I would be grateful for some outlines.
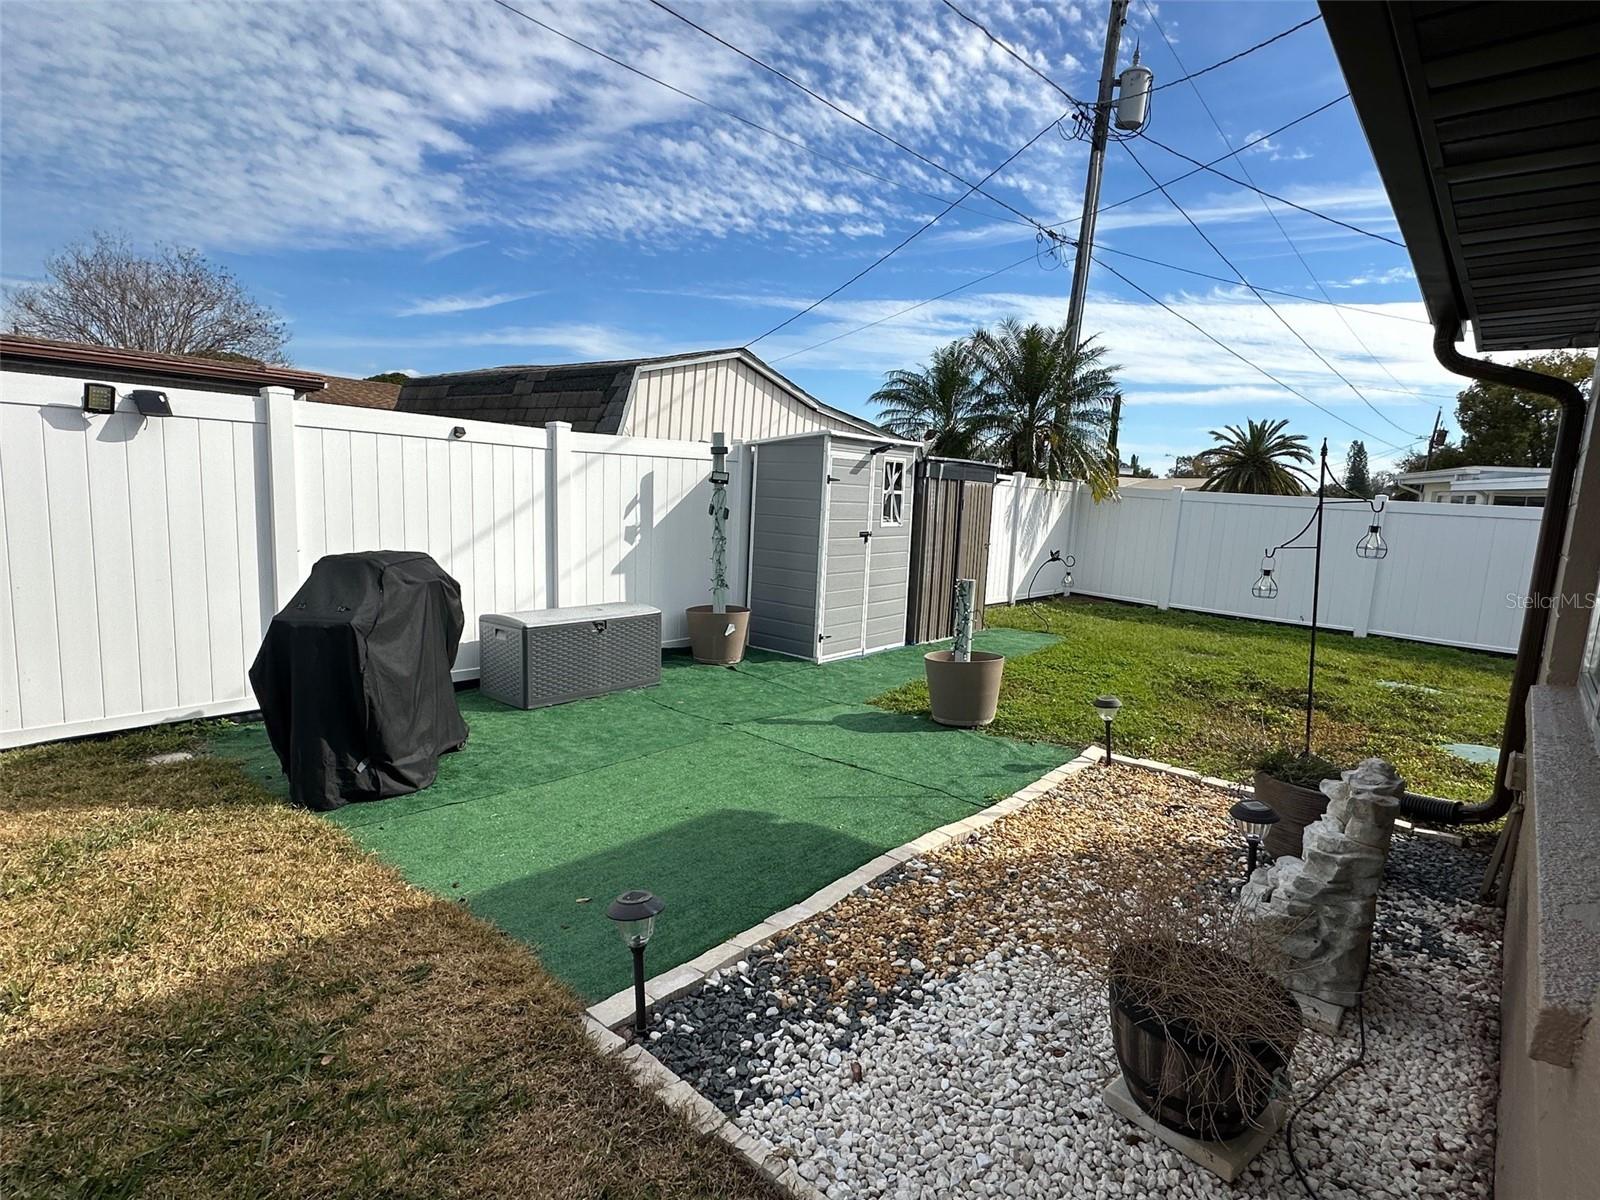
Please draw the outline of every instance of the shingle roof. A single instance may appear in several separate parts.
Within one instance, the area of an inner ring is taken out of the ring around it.
[[[392,409],[396,407],[401,385],[395,383],[331,376],[325,376],[326,387],[323,391],[310,394],[307,398],[319,402],[371,408]]]
[[[609,361],[550,365],[516,365],[416,378],[401,386],[397,410],[542,427],[548,421],[570,422],[574,431],[613,434],[619,432],[634,374],[641,367],[654,367],[684,361],[736,356],[782,384],[809,407],[869,433],[885,432],[862,418],[820,402],[744,349],[729,348]]]
[[[647,358],[596,363],[512,366],[415,378],[400,387],[396,409],[404,411],[535,426],[551,421],[569,421],[576,432],[617,433],[634,373],[640,363],[660,361]]]

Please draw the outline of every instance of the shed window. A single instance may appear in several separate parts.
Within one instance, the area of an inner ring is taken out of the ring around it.
[[[897,526],[902,524],[904,500],[904,462],[885,458],[883,463],[882,512],[882,524],[886,526]]]

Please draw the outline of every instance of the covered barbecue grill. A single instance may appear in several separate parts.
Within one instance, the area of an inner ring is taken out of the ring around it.
[[[382,551],[322,557],[288,605],[273,620],[249,674],[271,743],[289,780],[292,801],[317,810],[332,810],[352,801],[374,800],[418,791],[435,781],[439,756],[463,746],[468,732],[456,703],[450,672],[464,627],[459,584],[424,553]]]

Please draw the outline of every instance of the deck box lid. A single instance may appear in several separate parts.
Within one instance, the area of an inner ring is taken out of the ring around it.
[[[484,624],[512,628],[544,627],[643,617],[659,617],[660,609],[640,603],[619,602],[593,605],[529,610],[503,614],[483,614],[479,620]]]

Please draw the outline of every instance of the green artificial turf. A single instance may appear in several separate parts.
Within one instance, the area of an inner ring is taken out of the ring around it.
[[[886,712],[865,704],[867,698],[922,676],[922,646],[821,666],[754,651],[738,669],[695,665],[685,654],[666,655],[661,686],[528,712],[503,707],[470,690],[459,696],[471,733],[466,749],[443,760],[436,785],[413,795],[346,807],[327,816],[419,885],[456,898],[536,948],[546,967],[593,1000],[629,984],[629,960],[603,910],[613,896],[632,887],[648,887],[668,903],[648,952],[652,975],[684,962],[890,849],[1015,791],[1074,755],[1074,748],[940,728],[923,717]],[[255,778],[282,793],[285,783],[260,725],[240,725],[216,736],[213,751],[240,760]],[[1020,630],[990,630],[978,636],[977,647],[1017,658],[1051,645],[1053,636]]]
[[[1078,744],[1103,737],[1103,726],[1088,702],[1099,693],[1114,693],[1125,703],[1114,725],[1114,744],[1133,756],[1154,758],[1230,779],[1248,778],[1256,758],[1270,748],[1302,746],[1309,630],[1286,625],[1075,599],[986,610],[988,624],[1055,634],[1060,640],[1037,654],[1009,663],[993,733]],[[1371,754],[1390,759],[1415,791],[1469,801],[1486,799],[1493,784],[1494,762],[1468,762],[1446,748],[1453,742],[1498,746],[1513,666],[1507,657],[1379,637],[1361,638],[1325,631],[1319,635],[1313,749],[1343,767]],[[912,681],[874,701],[892,712],[926,712],[926,686]]]

